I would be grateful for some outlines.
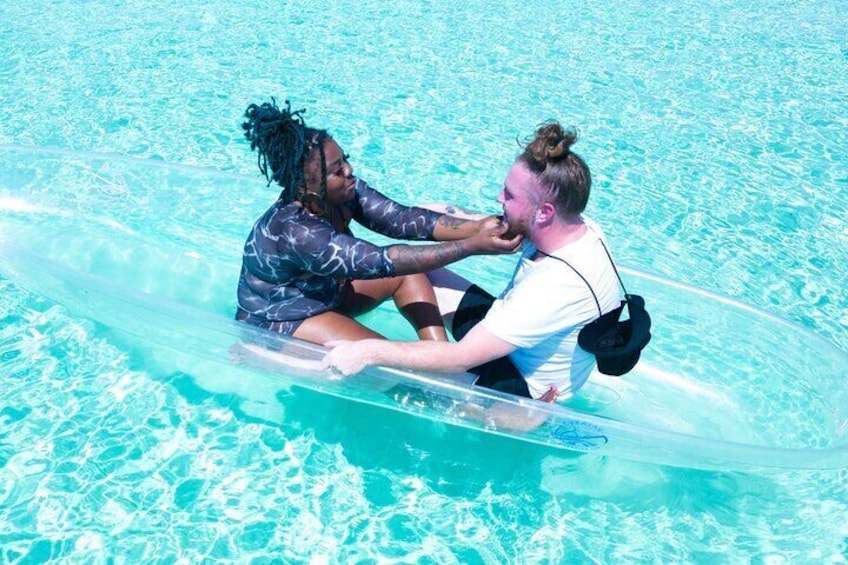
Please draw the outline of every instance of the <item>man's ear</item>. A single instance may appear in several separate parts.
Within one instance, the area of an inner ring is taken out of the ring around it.
[[[550,202],[546,201],[537,206],[535,213],[535,222],[547,222],[553,219],[556,214],[556,210],[554,205]]]

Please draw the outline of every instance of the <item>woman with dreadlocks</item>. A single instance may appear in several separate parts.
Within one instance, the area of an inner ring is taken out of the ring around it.
[[[257,220],[246,241],[238,289],[238,320],[320,344],[337,339],[354,340],[381,336],[353,319],[392,296],[400,312],[410,321],[421,339],[447,341],[432,285],[425,273],[474,254],[493,254],[517,252],[521,238],[503,239],[507,227],[494,217],[471,221],[416,207],[406,207],[391,200],[354,175],[347,156],[326,130],[309,128],[302,119],[303,110],[292,111],[289,101],[280,109],[273,98],[270,103],[250,104],[245,113],[244,131],[252,149],[257,151],[259,168],[267,180],[283,187],[277,201]],[[348,226],[352,219],[369,229],[392,238],[442,241],[431,245],[393,245],[381,247],[355,237]]]

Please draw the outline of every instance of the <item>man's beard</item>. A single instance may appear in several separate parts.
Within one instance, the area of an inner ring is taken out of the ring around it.
[[[513,221],[509,221],[505,216],[501,216],[501,221],[507,225],[507,230],[501,237],[504,239],[512,239],[518,235],[522,235],[526,236],[528,231],[528,226],[526,222],[520,219],[514,219]]]

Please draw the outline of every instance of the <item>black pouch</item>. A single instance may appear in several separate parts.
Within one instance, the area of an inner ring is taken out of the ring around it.
[[[645,307],[645,302],[642,296],[627,293],[622,280],[605,244],[600,240],[625,294],[625,299],[620,306],[603,315],[596,294],[584,276],[566,260],[541,252],[546,256],[559,260],[571,268],[587,285],[596,303],[599,317],[582,328],[578,335],[578,343],[581,348],[595,356],[598,368],[601,373],[612,376],[622,376],[631,370],[640,359],[641,353],[650,340],[651,319]],[[628,319],[620,320],[625,306],[628,310]]]
[[[646,309],[643,297],[631,294],[625,294],[625,299],[619,307],[603,315],[583,328],[578,335],[578,344],[586,351],[595,355],[599,372],[613,376],[623,376],[634,367],[641,356],[641,352],[651,339],[651,319]],[[620,320],[625,306],[628,311],[628,319]]]

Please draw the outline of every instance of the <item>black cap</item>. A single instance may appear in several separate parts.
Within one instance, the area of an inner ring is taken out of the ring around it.
[[[644,299],[638,295],[627,294],[619,307],[603,315],[583,328],[578,335],[578,344],[586,351],[595,355],[599,371],[606,375],[620,376],[630,371],[638,362],[642,350],[650,341],[651,318],[645,308]],[[619,321],[625,305],[628,309],[629,320]]]

